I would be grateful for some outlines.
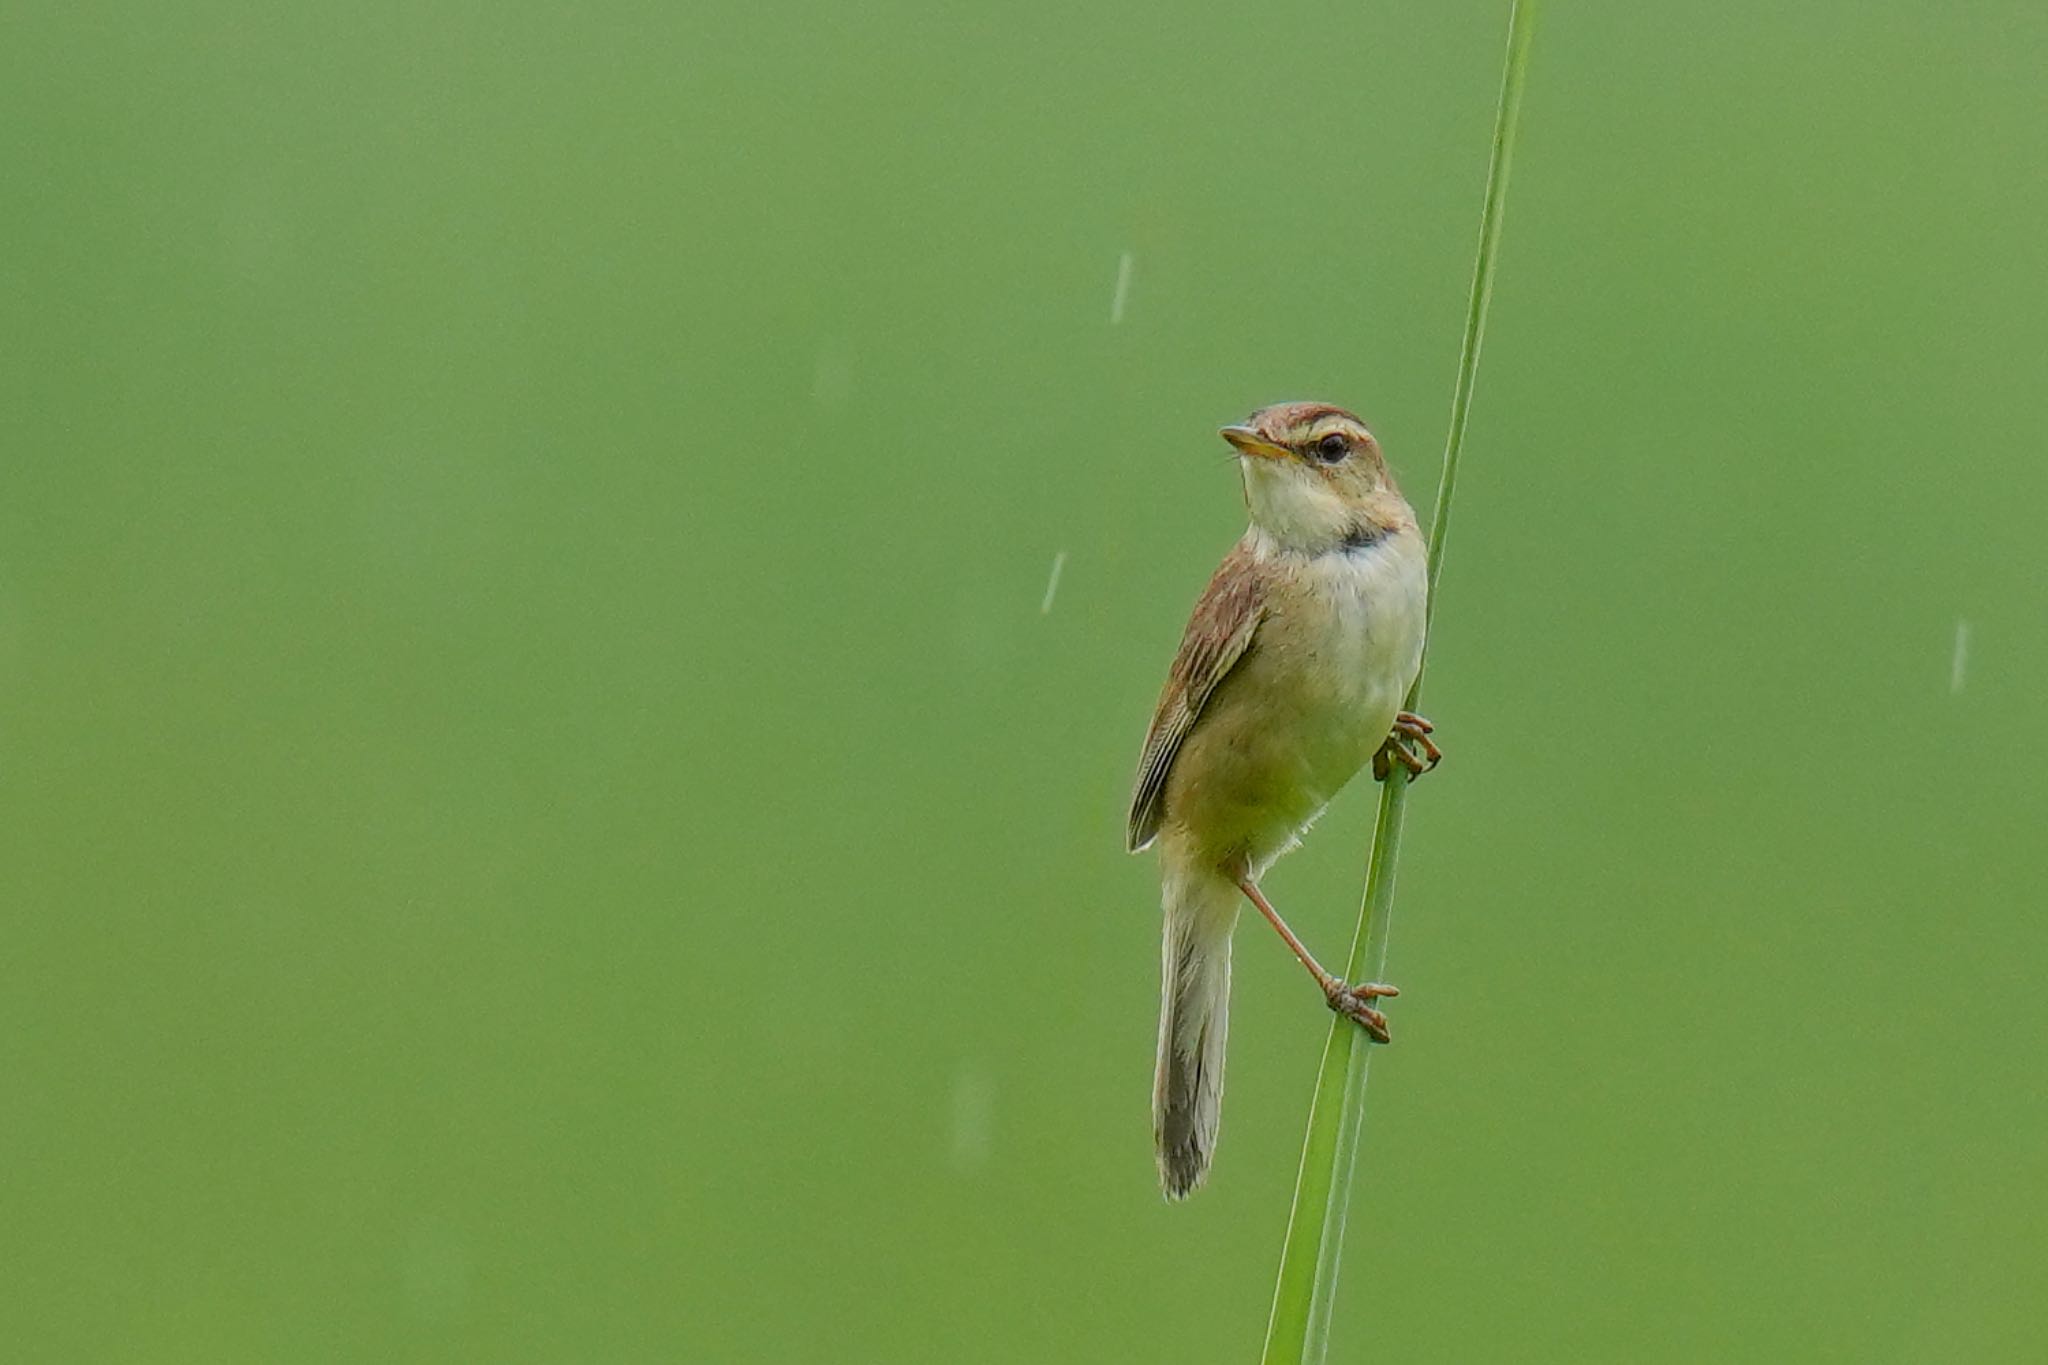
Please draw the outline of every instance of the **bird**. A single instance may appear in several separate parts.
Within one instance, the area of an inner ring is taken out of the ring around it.
[[[1345,984],[1323,968],[1264,896],[1259,882],[1363,766],[1384,781],[1396,765],[1417,776],[1442,759],[1429,721],[1403,708],[1424,655],[1428,583],[1425,541],[1373,434],[1354,413],[1324,402],[1286,402],[1265,407],[1220,431],[1239,467],[1249,526],[1216,570],[1192,611],[1144,740],[1128,815],[1127,848],[1134,853],[1157,845],[1163,914],[1161,999],[1153,1104],[1154,1134],[1160,1186],[1171,1202],[1202,1186],[1215,1156],[1223,1085],[1233,931],[1244,900],[1258,909],[1316,981],[1330,1007],[1382,1043],[1390,1040],[1386,1017],[1372,1002],[1399,992],[1382,983]]]

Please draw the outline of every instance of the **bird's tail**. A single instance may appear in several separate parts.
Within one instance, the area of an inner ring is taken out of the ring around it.
[[[1187,876],[1168,875],[1165,885],[1161,1012],[1154,1096],[1155,1143],[1162,1187],[1168,1199],[1183,1199],[1205,1180],[1217,1140],[1223,1084],[1230,981],[1232,931],[1238,914],[1238,891],[1229,881],[1212,872]]]

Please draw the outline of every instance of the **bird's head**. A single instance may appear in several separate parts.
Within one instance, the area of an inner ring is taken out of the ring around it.
[[[1327,403],[1291,402],[1261,408],[1242,424],[1223,427],[1220,434],[1237,450],[1243,474],[1246,501],[1253,523],[1284,549],[1312,555],[1368,543],[1414,522],[1414,517],[1394,481],[1375,438],[1357,416]]]

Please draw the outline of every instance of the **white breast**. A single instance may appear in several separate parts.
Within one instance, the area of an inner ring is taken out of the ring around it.
[[[1338,753],[1368,756],[1382,743],[1419,669],[1423,642],[1426,580],[1417,538],[1410,534],[1355,551],[1324,554],[1307,562],[1305,577],[1314,589],[1299,610],[1323,618],[1304,622],[1307,637],[1318,642],[1320,659],[1305,664],[1304,690],[1325,731],[1319,738]]]

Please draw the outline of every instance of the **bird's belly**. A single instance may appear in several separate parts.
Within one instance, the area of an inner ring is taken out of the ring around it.
[[[1209,855],[1224,863],[1242,860],[1255,875],[1288,849],[1384,742],[1419,667],[1421,643],[1420,592],[1411,597],[1381,582],[1372,594],[1346,592],[1347,582],[1317,598],[1323,619],[1291,621],[1292,633],[1275,632],[1219,687],[1176,765],[1166,801],[1169,818],[1184,826]]]
[[[1390,688],[1365,689],[1335,705],[1319,699],[1298,707],[1272,706],[1263,717],[1249,715],[1229,753],[1217,765],[1217,780],[1208,803],[1212,836],[1243,849],[1252,863],[1261,866],[1285,851],[1362,768],[1385,739],[1398,710],[1400,696]]]

